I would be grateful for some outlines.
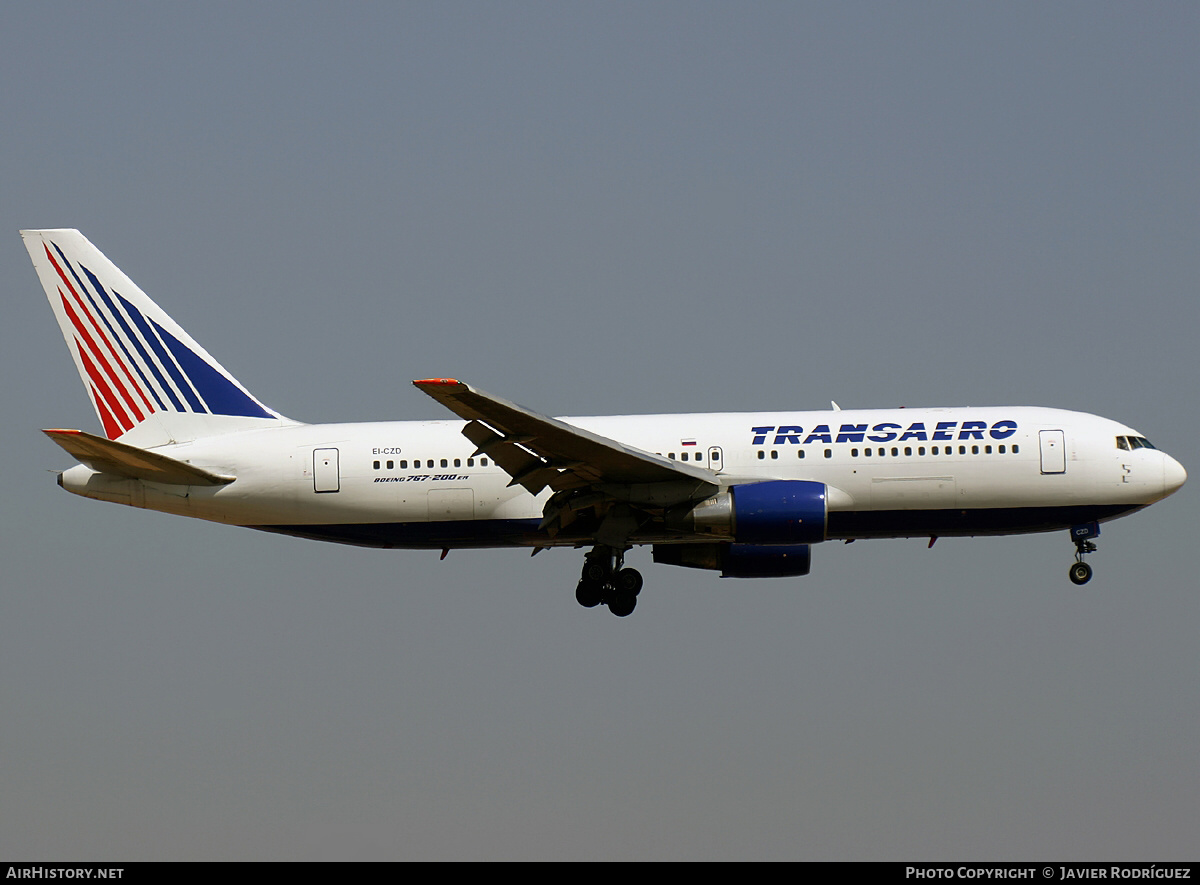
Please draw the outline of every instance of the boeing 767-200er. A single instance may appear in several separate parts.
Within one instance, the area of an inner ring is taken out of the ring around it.
[[[1076,551],[1069,578],[1080,585],[1092,577],[1083,555],[1094,551],[1100,523],[1134,512],[1177,491],[1186,480],[1185,468],[1128,425],[1088,414],[1047,408],[1013,407],[758,412],[551,418],[449,378],[413,382],[459,420],[305,425],[262,404],[77,230],[40,230],[21,233],[105,435],[56,428],[44,432],[81,463],[58,475],[61,487],[86,497],[312,539],[387,548],[590,547],[575,594],[583,606],[605,605],[618,617],[632,613],[643,583],[639,571],[624,566],[624,554],[635,545],[652,545],[654,562],[719,571],[723,577],[782,577],[808,574],[812,544],[842,539],[994,535],[1068,530]]]

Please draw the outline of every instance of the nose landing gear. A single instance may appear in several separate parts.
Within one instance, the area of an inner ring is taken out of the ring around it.
[[[624,550],[598,545],[586,555],[581,577],[576,589],[576,600],[585,607],[594,607],[602,603],[607,605],[611,613],[619,617],[626,617],[634,611],[643,583],[642,575],[636,569],[623,567]]]
[[[1088,524],[1072,526],[1070,530],[1071,537],[1076,547],[1076,561],[1071,567],[1069,573],[1070,580],[1077,585],[1082,585],[1090,581],[1093,572],[1091,566],[1083,561],[1083,555],[1097,551],[1097,545],[1089,539],[1100,534],[1099,524],[1094,522]]]
[[[1092,578],[1092,569],[1090,565],[1080,560],[1072,565],[1069,572],[1070,580],[1077,585],[1082,585],[1087,583]]]

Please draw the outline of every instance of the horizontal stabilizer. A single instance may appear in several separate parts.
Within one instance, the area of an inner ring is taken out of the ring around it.
[[[77,460],[96,471],[165,484],[214,486],[232,483],[236,477],[220,475],[156,453],[78,430],[50,429],[42,431]]]

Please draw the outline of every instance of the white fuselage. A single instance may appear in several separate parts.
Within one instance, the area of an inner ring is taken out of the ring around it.
[[[1159,500],[1181,486],[1187,474],[1172,457],[1152,447],[1119,448],[1118,439],[1140,435],[1119,422],[1078,412],[1028,407],[966,408],[690,414],[564,418],[567,423],[634,447],[711,471],[722,486],[776,479],[812,480],[830,486],[827,538],[849,538],[995,534],[1050,530],[1118,517]],[[79,465],[61,475],[62,487],[85,496],[214,521],[348,543],[387,547],[536,546],[579,543],[569,532],[550,538],[538,528],[549,491],[533,497],[462,436],[463,420],[278,426],[223,435],[152,450],[236,479],[224,486],[177,486],[116,477]],[[636,543],[687,539],[651,526],[630,540]]]

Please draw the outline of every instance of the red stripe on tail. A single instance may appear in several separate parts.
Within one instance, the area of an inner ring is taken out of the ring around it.
[[[136,402],[122,383],[119,376],[112,368],[78,316],[72,308],[65,295],[60,288],[59,293],[65,310],[80,337],[111,379],[122,399],[134,416],[137,422],[141,422],[144,417],[138,407]],[[105,389],[112,391],[106,385]],[[81,347],[80,352],[84,352]]]
[[[43,244],[47,257],[63,282],[71,293],[83,314],[88,318],[113,359],[123,372],[125,377],[145,405],[147,414],[155,412],[154,407],[137,382],[133,374],[125,364],[117,350],[107,338],[102,327],[45,244]],[[60,288],[60,294],[76,328],[86,337],[95,357],[101,362],[120,391],[131,409],[137,416],[138,421],[143,420],[137,404],[128,391],[118,375],[114,372],[102,353],[74,316]]]
[[[111,412],[110,418],[115,418],[120,428],[120,432],[112,433],[108,423],[104,421],[104,414],[102,409],[97,408],[101,413],[101,418],[110,439],[115,439],[133,426],[134,422],[129,418],[103,376],[88,357],[87,352],[76,344],[86,372],[101,395],[95,402],[105,404]]]
[[[106,406],[98,391],[93,385],[90,390],[107,437],[114,440],[122,434],[121,428]]]

